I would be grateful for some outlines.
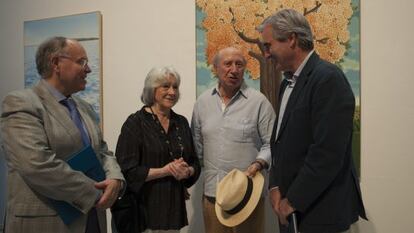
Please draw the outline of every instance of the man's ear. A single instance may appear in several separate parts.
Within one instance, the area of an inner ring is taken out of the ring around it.
[[[295,33],[291,33],[291,34],[288,39],[289,41],[289,47],[293,49],[297,46],[297,34]]]
[[[212,72],[216,77],[217,75],[217,68],[216,64],[213,64]]]
[[[51,64],[52,68],[55,72],[59,72],[60,71],[59,62],[59,57],[53,57],[51,60]]]

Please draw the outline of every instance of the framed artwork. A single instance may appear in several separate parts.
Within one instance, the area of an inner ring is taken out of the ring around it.
[[[58,17],[27,21],[24,22],[24,80],[25,87],[29,87],[37,83],[40,78],[36,68],[35,59],[35,55],[39,44],[48,38],[56,36],[61,36],[79,41],[85,49],[88,56],[90,68],[92,72],[87,75],[87,85],[85,90],[75,94],[91,104],[100,117],[102,126],[102,61],[101,56],[102,52],[101,22],[102,17],[100,12],[91,12],[87,13]]]
[[[353,150],[355,165],[360,175],[360,0],[354,0],[237,0],[218,1],[204,0],[196,0],[196,95],[198,96],[207,89],[213,87],[217,82],[212,71],[212,63],[213,57],[218,50],[230,46],[234,46],[241,49],[247,61],[246,72],[244,77],[246,84],[261,91],[275,107],[277,102],[279,88],[282,77],[281,72],[276,70],[274,62],[264,58],[259,34],[256,28],[265,18],[279,10],[287,8],[292,8],[303,13],[310,23],[313,31],[315,49],[320,57],[333,63],[340,67],[347,77],[356,98],[356,106],[354,118]]]

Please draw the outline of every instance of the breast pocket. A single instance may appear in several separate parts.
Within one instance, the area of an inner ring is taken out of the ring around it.
[[[229,136],[229,139],[235,142],[239,142],[243,143],[248,142],[253,142],[256,140],[257,136],[257,125],[249,119],[245,118],[241,118],[243,119],[238,119],[228,120],[226,123],[226,130]]]

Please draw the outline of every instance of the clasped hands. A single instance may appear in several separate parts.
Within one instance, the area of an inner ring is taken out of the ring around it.
[[[171,162],[166,165],[165,166],[165,167],[169,173],[170,174],[177,180],[187,179],[193,175],[194,171],[193,167],[189,166],[184,160],[182,157],[178,159],[173,159],[175,160]]]

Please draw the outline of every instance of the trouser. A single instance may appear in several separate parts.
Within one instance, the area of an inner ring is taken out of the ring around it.
[[[92,208],[89,212],[88,215],[86,228],[85,233],[100,233],[99,221],[98,220],[96,208]]]
[[[215,203],[211,202],[205,197],[203,197],[203,213],[205,228],[205,233],[253,233],[251,232],[258,233],[264,233],[265,220],[264,209],[264,198],[262,197],[259,201],[255,209],[249,217],[245,221],[238,225],[234,227],[228,227],[220,223],[216,215],[215,210]]]

